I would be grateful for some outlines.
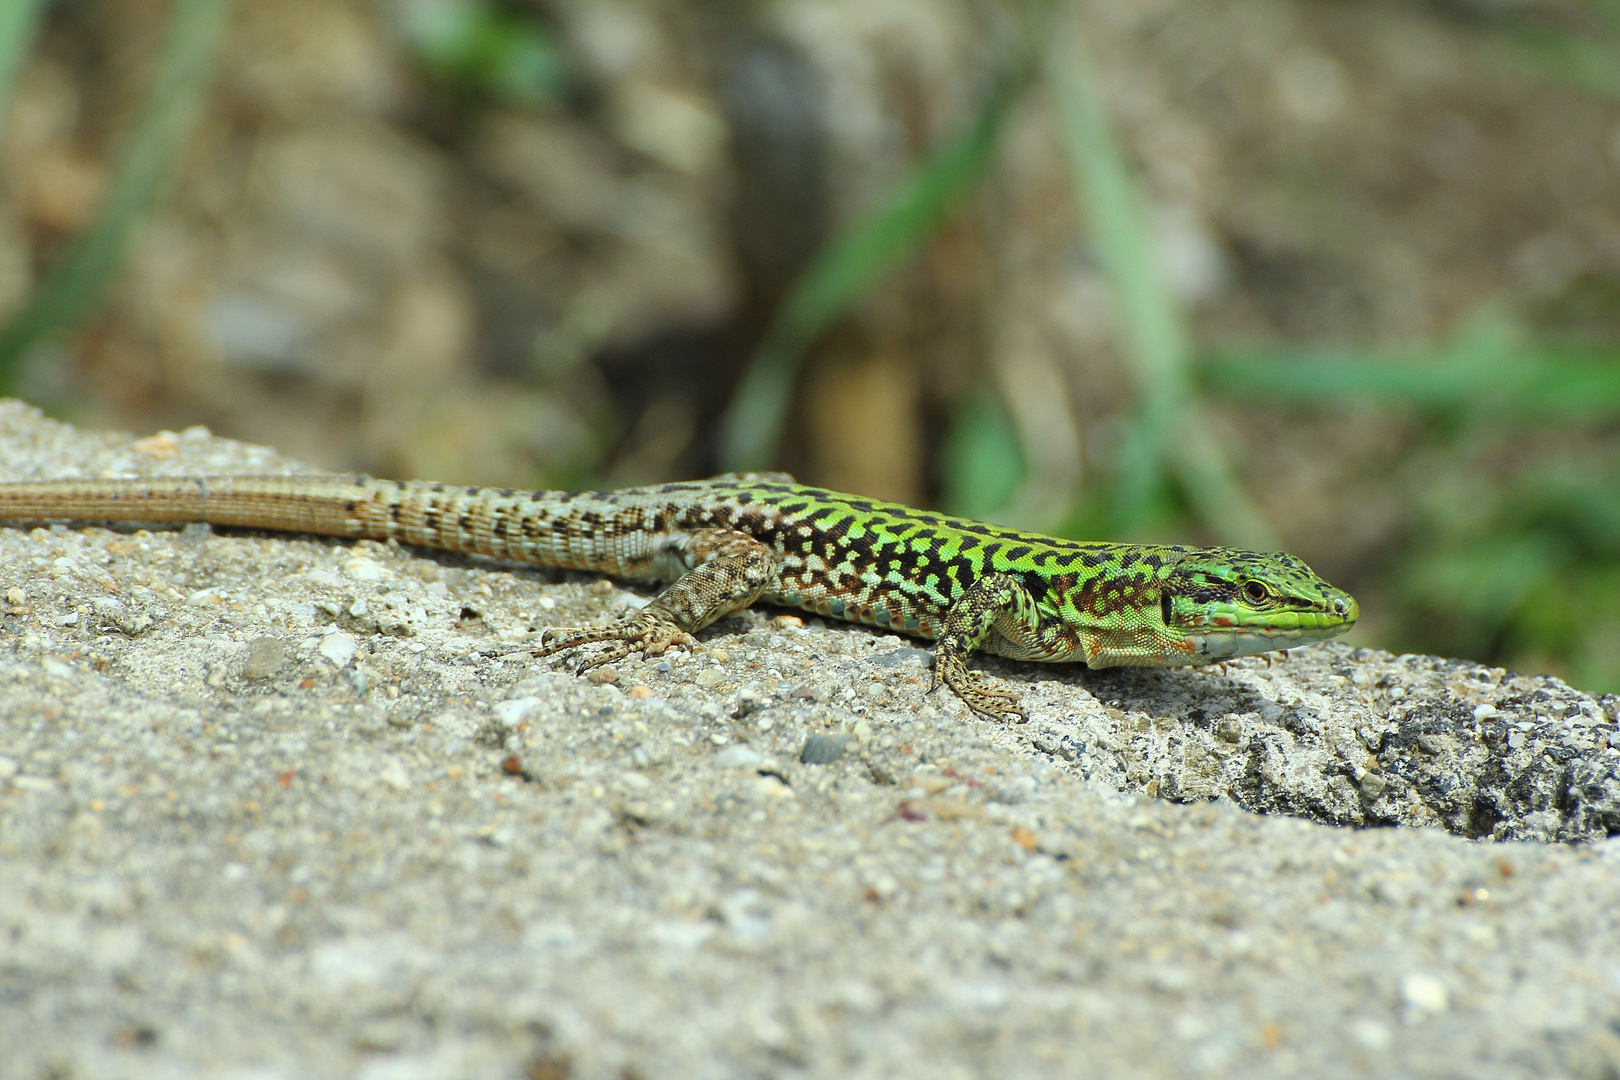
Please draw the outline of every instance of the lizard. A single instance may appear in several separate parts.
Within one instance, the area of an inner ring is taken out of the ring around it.
[[[1018,695],[968,667],[970,653],[981,651],[1020,661],[1079,662],[1091,667],[1205,665],[1332,638],[1352,627],[1360,613],[1354,597],[1322,580],[1297,556],[1214,547],[1082,542],[1041,535],[796,483],[785,473],[749,473],[609,491],[528,491],[377,479],[362,475],[188,476],[0,482],[0,521],[187,522],[401,543],[669,585],[638,611],[606,626],[547,628],[531,647],[538,658],[604,643],[578,670],[694,643],[694,633],[758,601],[934,640],[933,689],[946,686],[977,715],[1002,722],[1029,719]]]

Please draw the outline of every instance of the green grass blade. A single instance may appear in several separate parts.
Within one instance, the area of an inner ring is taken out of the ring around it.
[[[933,155],[900,184],[882,204],[834,237],[806,268],[771,323],[749,363],[721,421],[720,462],[728,470],[768,468],[780,437],[803,356],[819,335],[847,313],[854,303],[906,258],[917,253],[980,179],[989,161],[1006,112],[1026,80],[1019,76],[1002,79],[971,126],[952,143]]]
[[[944,512],[986,521],[1009,503],[1028,473],[1015,424],[993,388],[980,387],[967,394],[958,403],[941,444],[939,453],[940,505]]]
[[[12,92],[24,58],[36,35],[40,16],[44,7],[44,0],[0,0],[0,143],[3,139],[9,118]]]
[[[11,388],[27,351],[42,340],[70,327],[94,305],[116,269],[130,231],[151,203],[182,146],[207,91],[231,5],[229,0],[175,0],[152,86],[126,140],[107,195],[91,222],[46,276],[32,300],[0,332],[0,389]]]
[[[1125,356],[1138,400],[1138,413],[1126,442],[1111,501],[1113,527],[1128,532],[1139,531],[1154,508],[1166,465],[1171,465],[1199,516],[1227,542],[1262,548],[1276,547],[1274,534],[1231,474],[1215,439],[1209,436],[1192,397],[1189,342],[1179,313],[1159,272],[1143,210],[1125,160],[1112,135],[1074,5],[1027,0],[1033,28],[1044,39],[1043,72],[1058,113],[1063,144],[1069,162],[1077,206],[1112,286],[1120,316]]]
[[[1600,422],[1620,417],[1620,354],[1600,350],[1531,345],[1494,358],[1442,352],[1377,353],[1348,350],[1241,350],[1217,354],[1200,366],[1200,381],[1212,392],[1255,403],[1331,405],[1351,401],[1443,411],[1515,416],[1530,419]]]

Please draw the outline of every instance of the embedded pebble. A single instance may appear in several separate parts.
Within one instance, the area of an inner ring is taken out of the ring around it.
[[[1414,972],[1403,977],[1400,984],[1401,1000],[1414,1011],[1429,1014],[1440,1014],[1449,1008],[1449,993],[1444,982],[1436,976],[1428,973]]]
[[[286,646],[279,638],[266,635],[254,639],[249,645],[242,671],[244,677],[251,680],[259,680],[269,678],[276,674],[286,662],[288,656]]]
[[[388,574],[388,569],[371,557],[357,555],[344,563],[342,569],[343,574],[355,581],[368,582],[377,582],[383,580]]]
[[[871,657],[870,662],[881,666],[894,667],[907,663],[930,668],[933,663],[933,654],[927,650],[906,646]]]
[[[773,760],[745,744],[738,743],[728,746],[715,755],[714,760],[716,764],[724,768],[741,769],[757,769],[768,766]]]
[[[855,741],[854,736],[846,732],[813,734],[806,741],[799,756],[800,763],[821,765],[834,763],[843,757],[851,743]]]
[[[498,725],[509,730],[519,727],[527,716],[531,712],[541,704],[540,698],[525,696],[498,702],[491,708]]]
[[[46,656],[41,661],[41,666],[45,673],[53,678],[66,679],[72,679],[78,675],[78,671],[73,665],[53,656]]]
[[[358,650],[358,643],[355,638],[344,632],[340,631],[324,636],[317,649],[318,653],[338,667],[343,668],[353,660]]]

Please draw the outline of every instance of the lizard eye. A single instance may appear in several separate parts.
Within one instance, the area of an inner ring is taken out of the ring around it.
[[[1269,598],[1269,592],[1267,588],[1261,581],[1251,580],[1245,583],[1243,587],[1244,594],[1251,602],[1261,603]]]

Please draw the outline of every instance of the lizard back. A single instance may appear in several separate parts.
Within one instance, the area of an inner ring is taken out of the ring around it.
[[[1115,577],[1108,600],[1123,605],[1131,598],[1133,571],[1143,587],[1185,549],[1085,543],[1028,533],[795,483],[774,474],[730,476],[609,491],[529,491],[324,475],[109,478],[0,483],[0,520],[189,522],[399,542],[514,561],[605,573],[632,580],[666,580],[680,575],[679,540],[700,529],[743,531],[778,552],[781,572],[762,599],[845,620],[934,638],[944,614],[971,583],[990,570],[1017,575],[1041,605],[1054,613],[1078,600],[1085,582],[1109,570]]]

